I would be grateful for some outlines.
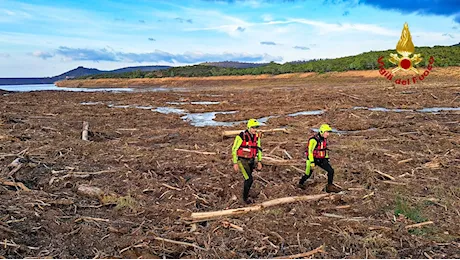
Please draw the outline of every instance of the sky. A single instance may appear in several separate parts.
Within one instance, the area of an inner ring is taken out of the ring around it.
[[[411,1],[393,0],[187,0],[52,0],[34,0],[24,1],[0,0],[0,77],[51,77],[81,66],[103,70],[110,70],[129,66],[162,65],[178,66],[196,64],[207,61],[273,62],[282,63],[293,61],[350,56],[370,51],[394,49],[399,39],[404,23],[408,23],[414,46],[452,45],[460,42],[460,0],[415,0]]]

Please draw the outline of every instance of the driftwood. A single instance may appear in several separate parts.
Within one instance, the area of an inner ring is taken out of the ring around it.
[[[245,230],[241,227],[237,225],[231,223],[227,221],[223,221],[221,222],[224,227],[226,228],[230,227],[237,230],[241,232]]]
[[[173,150],[178,151],[185,152],[194,153],[208,155],[215,155],[218,153],[212,152],[206,152],[193,150],[189,150],[176,148],[176,149]]]
[[[82,140],[88,141],[88,137],[89,123],[85,121],[83,123],[82,138]]]
[[[223,131],[222,134],[223,137],[234,137],[239,134],[245,130],[231,130],[229,131]],[[267,133],[276,132],[280,132],[289,133],[289,130],[285,128],[274,128],[276,129],[258,130],[258,132]]]
[[[18,187],[25,191],[31,191],[30,189],[26,187],[23,183],[19,182],[15,182],[7,181],[3,179],[0,179],[0,184],[8,186],[17,187]]]
[[[403,186],[408,185],[406,183],[402,183],[391,181],[383,181],[383,183],[394,185],[399,185]]]
[[[434,224],[434,222],[432,221],[426,221],[428,222],[416,223],[418,224],[409,225],[404,228],[408,229],[411,229],[421,227],[427,225]]]
[[[252,206],[241,208],[225,210],[210,212],[200,212],[192,213],[190,217],[191,221],[202,220],[209,220],[216,219],[222,217],[228,216],[232,216],[249,213],[249,212],[258,211],[265,209],[265,208],[284,204],[302,201],[313,201],[330,196],[329,194],[321,194],[317,195],[311,195],[290,197],[286,197],[263,202],[259,204]]]
[[[413,160],[413,158],[409,158],[409,159],[402,160],[397,162],[397,164],[400,164],[409,162]]]
[[[161,185],[170,189],[177,190],[177,191],[181,191],[182,189],[168,185],[169,184],[162,183]]]
[[[278,257],[273,258],[276,259],[288,259],[303,258],[311,256],[317,253],[322,253],[326,251],[323,251],[323,246],[321,246],[313,250],[303,253],[293,255]]]
[[[375,172],[376,172],[384,177],[385,177],[391,180],[395,180],[395,178],[390,175],[384,173],[378,170],[375,170]]]

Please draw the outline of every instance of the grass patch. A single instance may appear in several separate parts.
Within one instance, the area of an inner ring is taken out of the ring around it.
[[[426,221],[428,219],[423,216],[419,206],[418,205],[414,206],[413,206],[405,199],[400,196],[397,196],[395,202],[395,207],[394,214],[397,218],[401,215],[405,216],[406,218],[418,223]]]
[[[136,212],[137,205],[137,201],[132,197],[129,195],[120,197],[113,195],[107,195],[102,198],[102,202],[105,204],[116,204],[115,208],[116,210],[120,210],[126,208],[128,208],[134,212]]]

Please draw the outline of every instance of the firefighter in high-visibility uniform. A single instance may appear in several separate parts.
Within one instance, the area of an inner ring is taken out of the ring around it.
[[[248,198],[250,189],[252,185],[253,181],[252,173],[255,166],[257,159],[257,170],[262,170],[262,153],[260,136],[257,132],[257,128],[259,128],[260,124],[256,119],[249,119],[247,125],[247,130],[243,131],[235,137],[234,143],[232,149],[232,157],[233,167],[235,172],[241,171],[244,177],[243,200],[248,204],[254,202]]]
[[[340,192],[341,190],[339,187],[333,184],[334,170],[330,164],[329,160],[329,156],[327,146],[327,139],[332,129],[329,125],[324,124],[319,127],[319,132],[309,138],[307,147],[305,152],[307,157],[306,162],[306,168],[305,173],[302,177],[299,182],[299,187],[305,190],[305,184],[306,180],[310,178],[313,172],[313,169],[317,166],[327,171],[328,183],[325,189],[327,193],[334,192]]]

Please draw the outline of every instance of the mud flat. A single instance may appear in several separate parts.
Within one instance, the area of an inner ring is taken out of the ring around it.
[[[265,258],[286,257],[311,251],[315,258],[460,258],[460,125],[460,90],[459,69],[445,68],[436,71],[420,84],[405,86],[394,85],[384,78],[347,73],[317,75],[237,80],[192,81],[163,84],[167,87],[179,87],[181,91],[105,92],[84,92],[50,91],[0,94],[0,166],[2,170],[0,189],[0,256],[7,258],[44,257],[63,258]],[[244,121],[252,117],[266,119],[262,129],[286,128],[288,132],[265,133],[262,140],[264,155],[283,161],[285,165],[267,165],[257,174],[250,195],[258,203],[283,197],[324,194],[325,175],[317,170],[304,191],[295,186],[302,175],[303,153],[308,135],[326,121],[336,130],[330,137],[331,163],[335,169],[335,180],[345,191],[317,200],[284,204],[240,215],[193,223],[190,219],[191,213],[246,207],[241,201],[243,176],[232,171],[231,152],[232,138],[222,138],[222,131],[244,129]],[[83,121],[89,123],[89,141],[81,141]]]

